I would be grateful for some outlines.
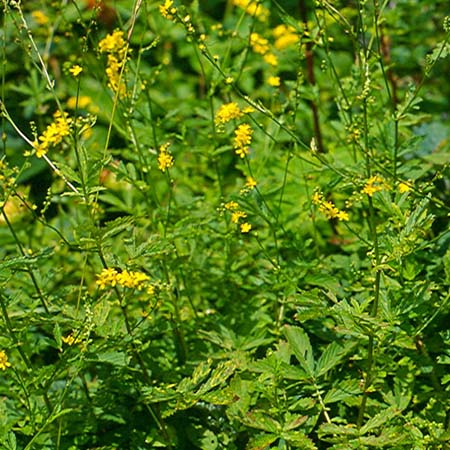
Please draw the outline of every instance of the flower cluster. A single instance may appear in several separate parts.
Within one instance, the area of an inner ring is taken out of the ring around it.
[[[361,192],[368,195],[370,197],[372,197],[375,193],[380,191],[389,189],[389,185],[386,182],[381,176],[377,175],[370,177],[366,182]]]
[[[243,233],[249,233],[252,227],[251,224],[246,221],[240,221],[247,218],[247,214],[243,211],[239,209],[238,203],[234,201],[230,201],[224,205],[224,209],[231,213],[231,222],[235,224],[239,225],[240,231]]]
[[[260,4],[256,1],[248,0],[233,0],[232,3],[237,6],[244,10],[248,15],[255,17],[259,20],[263,22],[268,20],[270,12],[267,8]]]
[[[106,269],[103,269],[101,273],[97,275],[97,279],[96,283],[101,290],[106,289],[106,287],[112,287],[119,286],[132,289],[136,289],[140,291],[145,289],[147,293],[153,295],[155,290],[154,286],[149,282],[150,278],[149,276],[142,272],[125,270],[119,271],[113,268]]]
[[[170,152],[168,151],[169,143],[160,146],[158,158],[158,166],[161,171],[164,172],[169,168],[173,166],[174,162],[174,159]]]
[[[221,105],[215,116],[215,125],[222,125],[234,119],[238,119],[243,115],[243,111],[240,108],[236,102],[232,102],[225,104]]]
[[[80,338],[74,336],[74,333],[70,333],[69,335],[61,337],[62,342],[68,345],[68,346],[72,346],[81,342]]]
[[[288,25],[282,24],[277,26],[273,29],[272,33],[275,39],[274,46],[277,50],[283,50],[298,43],[299,41],[299,37],[294,27]]]
[[[2,349],[0,352],[0,370],[5,370],[9,367],[11,367],[11,365],[8,361],[8,358],[6,354]]]
[[[349,221],[349,214],[345,211],[339,209],[335,206],[333,202],[326,200],[321,192],[315,192],[313,196],[313,202],[319,209],[328,219],[337,219],[343,221]]]
[[[165,18],[169,20],[173,20],[177,12],[177,8],[173,6],[174,1],[170,0],[165,0],[165,3],[160,5],[159,8],[160,14]]]
[[[37,157],[40,158],[47,154],[50,148],[58,145],[62,142],[64,138],[70,135],[73,122],[73,119],[69,118],[67,113],[62,113],[58,110],[54,115],[54,120],[39,137],[33,144]]]
[[[254,52],[263,56],[264,60],[271,66],[277,66],[278,62],[277,58],[270,50],[270,46],[269,41],[258,34],[258,33],[254,32],[250,34],[250,44]]]
[[[247,176],[245,185],[244,186],[240,191],[240,194],[243,195],[247,194],[256,187],[257,184],[255,179],[251,176]]]
[[[104,39],[99,42],[99,49],[101,53],[106,53],[108,58],[107,63],[106,73],[108,80],[108,85],[112,91],[118,95],[120,99],[126,96],[126,86],[122,78],[122,74],[126,61],[128,47],[127,42],[124,37],[124,33],[120,30],[116,30],[112,33],[107,35]]]
[[[251,142],[252,138],[253,130],[249,124],[244,123],[244,124],[239,125],[235,131],[235,135],[233,144],[236,154],[243,158],[249,154],[249,146]]]

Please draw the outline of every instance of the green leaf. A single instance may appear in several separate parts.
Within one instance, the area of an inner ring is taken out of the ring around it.
[[[366,423],[361,429],[361,434],[363,435],[381,426],[385,426],[392,418],[400,414],[401,412],[400,410],[394,407],[388,407],[371,418]]]
[[[58,349],[62,349],[61,330],[58,322],[56,322],[53,329],[53,334],[55,338],[55,340],[57,344]]]
[[[311,344],[308,336],[302,328],[298,327],[285,325],[284,329],[284,333],[292,351],[299,362],[301,366],[311,378],[315,378],[314,367],[314,359]]]
[[[129,229],[133,224],[133,217],[120,217],[110,222],[107,222],[105,226],[102,230],[103,234],[102,235],[102,239],[105,240],[118,234]]]
[[[290,431],[286,433],[283,433],[283,437],[288,443],[297,448],[304,450],[316,450],[317,448],[311,439],[308,438],[303,432],[299,431]]]
[[[362,393],[359,381],[357,380],[342,380],[333,388],[328,391],[323,399],[325,404],[343,401],[344,400],[358,396]]]
[[[98,360],[94,360],[101,362],[121,367],[122,366],[127,366],[129,362],[129,358],[125,353],[121,352],[108,352],[106,353],[100,353],[98,356]]]
[[[316,376],[320,377],[326,374],[330,370],[339,364],[345,355],[355,347],[357,343],[351,342],[344,347],[337,342],[333,342],[327,346],[317,362],[316,367]]]
[[[241,420],[244,425],[272,433],[279,433],[282,428],[279,422],[269,416],[266,412],[260,411],[253,411],[246,414]]]
[[[250,440],[247,445],[246,450],[264,450],[270,445],[278,439],[278,436],[274,434],[260,434],[250,439]]]

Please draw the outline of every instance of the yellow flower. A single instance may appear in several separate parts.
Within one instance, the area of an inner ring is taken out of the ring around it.
[[[237,202],[233,201],[230,201],[224,205],[224,208],[228,210],[234,210],[238,208],[238,206]]]
[[[234,119],[241,117],[243,113],[239,107],[236,102],[232,102],[225,104],[221,105],[219,109],[216,114],[215,121],[216,125],[224,124]]]
[[[240,225],[240,230],[242,233],[246,233],[250,232],[250,231],[252,227],[250,223],[245,222]]]
[[[383,178],[377,175],[376,175],[369,178],[361,192],[367,194],[369,197],[373,197],[374,193],[390,188],[389,187]]]
[[[276,87],[280,86],[280,77],[278,76],[270,76],[267,81],[270,86]]]
[[[160,13],[163,17],[169,20],[173,20],[174,16],[177,12],[177,8],[172,6],[174,5],[172,0],[165,0],[165,3],[160,5],[159,7]]]
[[[399,192],[401,193],[405,193],[411,191],[411,185],[405,182],[401,182],[398,187]]]
[[[57,111],[54,115],[54,122],[50,124],[34,144],[37,158],[40,158],[46,154],[50,147],[60,144],[66,136],[70,135],[72,122],[72,119],[68,117],[68,114]]]
[[[98,287],[103,290],[104,289],[108,286],[112,286],[112,287],[116,286],[117,282],[117,277],[118,273],[116,269],[112,268],[106,268],[108,269],[103,269],[101,273],[97,275],[97,279],[96,284],[100,286]]]
[[[0,368],[1,370],[5,370],[9,367],[11,367],[11,365],[8,361],[8,358],[6,354],[2,349],[0,352]]]
[[[122,78],[121,72],[124,61],[120,61],[113,55],[108,55],[107,67],[105,72],[107,76],[108,80],[108,85],[113,92],[118,94],[120,98],[124,97],[126,93],[126,86]]]
[[[246,182],[245,187],[251,190],[255,188],[257,184],[255,179],[253,177],[249,176],[248,176],[246,180]]]
[[[249,124],[241,124],[235,131],[234,146],[236,154],[237,154],[242,158],[249,154],[249,147],[248,147],[251,142],[253,131]]]
[[[232,3],[237,6],[244,10],[248,15],[253,16],[257,18],[261,21],[267,21],[270,13],[268,9],[263,6],[256,1],[246,0],[232,0]]]
[[[69,70],[70,73],[75,77],[76,77],[83,71],[82,67],[78,65],[73,65]]]
[[[286,48],[295,44],[299,41],[299,37],[296,32],[295,28],[281,24],[274,28],[272,32],[274,37],[275,37],[275,41],[274,45],[276,49],[280,50],[284,50]]]
[[[118,54],[124,56],[126,49],[127,44],[124,35],[123,31],[119,30],[115,30],[114,32],[109,34],[103,39],[99,43],[99,49],[101,53]]]
[[[44,12],[40,10],[36,10],[31,13],[31,15],[36,23],[41,26],[45,25],[49,22],[49,18],[48,17]]]
[[[231,216],[231,221],[236,224],[240,221],[240,219],[248,217],[247,216],[247,214],[245,212],[241,211],[234,211]]]
[[[126,86],[122,74],[124,66],[126,62],[127,48],[127,43],[124,37],[124,32],[120,30],[116,30],[112,33],[107,35],[104,39],[99,42],[99,49],[101,53],[107,53],[108,55],[106,73],[108,80],[108,87],[122,99],[126,94]]]
[[[123,270],[122,272],[118,272],[116,269],[110,268],[106,268],[108,269],[103,269],[101,273],[97,275],[97,279],[96,284],[99,285],[100,289],[104,289],[108,286],[113,287],[117,285],[123,287],[140,290],[144,289],[148,289],[150,277],[143,272]]]
[[[268,53],[264,55],[264,59],[268,64],[272,66],[276,66],[278,65],[278,61],[277,57],[273,54],[272,53]]]
[[[333,219],[335,218],[342,221],[349,221],[349,214],[345,211],[343,211],[336,207],[333,202],[325,200],[322,193],[316,191],[313,195],[312,200],[313,204],[317,205],[320,211],[329,219]]]
[[[81,96],[75,97],[77,96],[72,96],[67,99],[66,104],[69,109],[77,109],[75,108],[85,109],[86,107],[92,103],[92,101],[91,97],[87,96]]]
[[[255,188],[257,184],[255,179],[253,177],[249,176],[247,176],[245,185],[244,186],[240,191],[240,194],[243,195],[247,194],[247,193]]]
[[[74,337],[73,333],[70,333],[69,335],[65,337],[61,337],[62,342],[70,346],[72,346],[80,342],[80,339]]]
[[[251,45],[254,52],[259,54],[264,55],[268,52],[270,48],[268,40],[264,38],[254,31],[250,36],[250,45]]]
[[[171,144],[167,143],[165,144],[160,146],[158,158],[158,165],[159,169],[163,172],[167,169],[173,166],[174,162],[174,158],[173,157],[168,150],[168,146]]]

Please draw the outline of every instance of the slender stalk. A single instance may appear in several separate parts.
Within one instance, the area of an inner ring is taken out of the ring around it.
[[[317,145],[317,151],[320,153],[325,153],[320,122],[318,106],[314,100],[310,100],[309,104],[311,109],[313,122],[314,133]],[[307,70],[307,80],[311,86],[315,86],[316,82],[314,70],[313,42],[308,38],[305,44],[305,54]],[[305,0],[299,0],[299,5],[300,13],[304,28],[305,34],[309,34],[308,25],[308,8]]]

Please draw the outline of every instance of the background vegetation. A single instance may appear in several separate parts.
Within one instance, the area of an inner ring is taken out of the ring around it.
[[[180,1],[160,0],[82,1],[2,0],[1,89],[2,137],[0,171],[0,448],[5,449],[284,449],[446,449],[450,444],[449,372],[450,192],[449,44],[450,20],[447,1],[417,0]]]

